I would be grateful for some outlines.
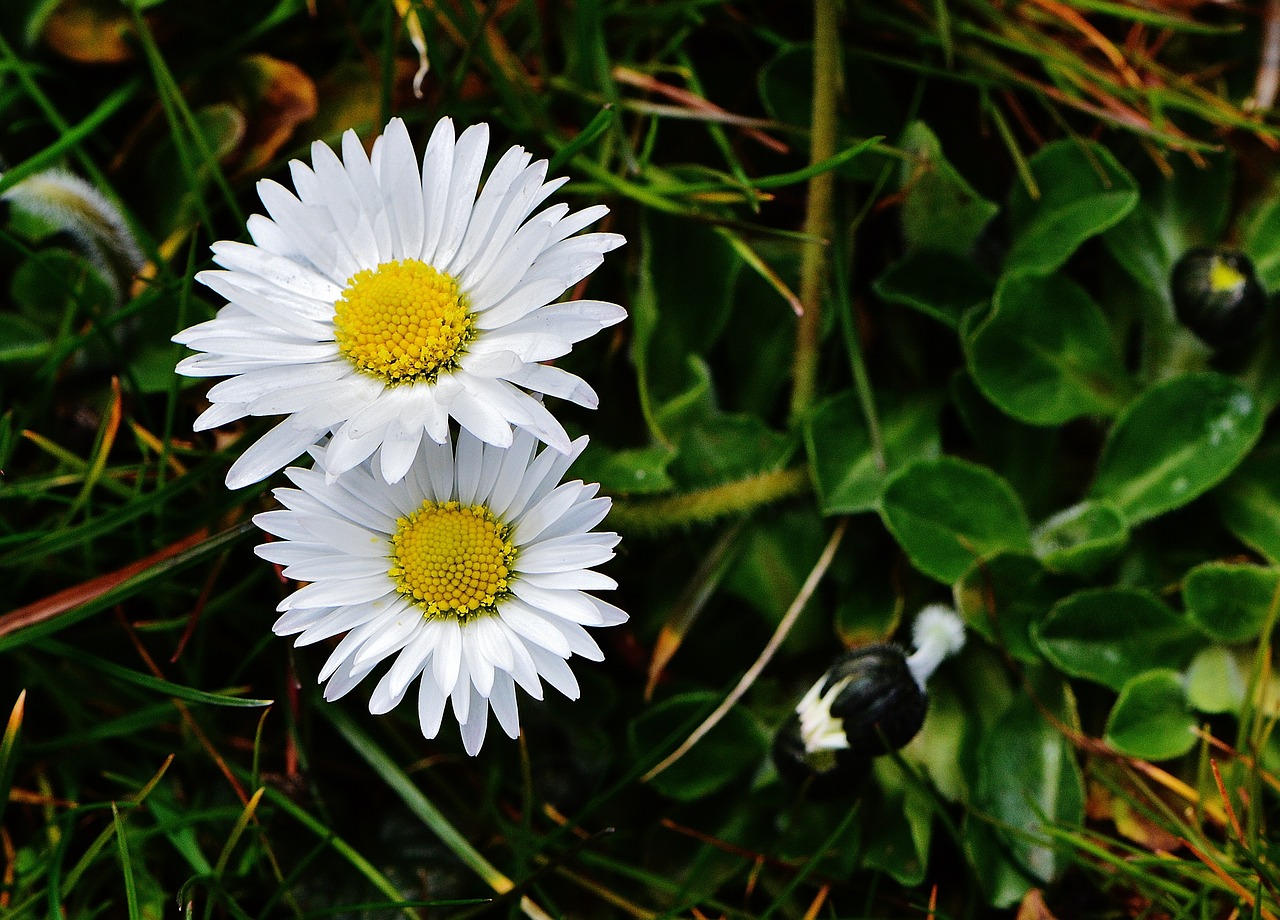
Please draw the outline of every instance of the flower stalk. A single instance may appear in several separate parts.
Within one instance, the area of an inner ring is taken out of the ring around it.
[[[801,421],[814,401],[818,364],[818,350],[826,257],[833,222],[832,209],[834,173],[822,171],[809,179],[804,233],[808,239],[802,255],[799,296],[804,309],[797,326],[791,407],[792,422]],[[837,104],[842,89],[837,0],[815,0],[814,57],[810,163],[816,165],[834,157],[837,146]]]

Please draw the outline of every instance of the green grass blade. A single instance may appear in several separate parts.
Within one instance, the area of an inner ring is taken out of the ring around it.
[[[273,705],[273,700],[236,697],[187,687],[118,665],[74,647],[55,640],[43,640],[37,647],[55,656],[82,664],[120,681],[174,698],[186,701],[235,708],[258,708]]]
[[[113,802],[111,806],[113,818],[113,825],[118,846],[119,857],[125,885],[126,901],[129,920],[140,920],[141,915],[139,911],[137,891],[124,824],[119,812],[117,805]]]
[[[16,769],[16,754],[25,712],[26,691],[22,690],[19,694],[11,713],[4,733],[0,740],[0,826],[3,826],[4,814]]]
[[[422,820],[459,859],[496,892],[502,895],[514,887],[514,883],[484,858],[423,793],[409,777],[373,740],[369,735],[337,707],[325,706],[319,709],[348,743],[401,799],[418,818]]]

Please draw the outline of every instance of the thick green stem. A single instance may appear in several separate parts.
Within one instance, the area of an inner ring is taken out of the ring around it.
[[[729,514],[745,512],[777,501],[804,493],[810,486],[807,472],[804,467],[763,473],[740,480],[690,493],[658,499],[615,502],[608,520],[609,524],[624,532],[654,533],[675,527],[710,521]]]
[[[807,238],[801,264],[799,294],[804,310],[797,327],[791,407],[793,424],[800,422],[814,400],[818,365],[818,350],[827,246],[832,226],[833,172],[824,172],[809,179],[804,231]],[[834,157],[837,146],[837,104],[842,87],[837,0],[815,0],[813,92],[810,163],[815,165]]]

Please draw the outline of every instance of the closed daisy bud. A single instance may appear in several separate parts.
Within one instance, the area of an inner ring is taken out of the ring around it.
[[[939,604],[925,608],[918,617],[913,630],[915,650],[909,657],[899,645],[873,644],[842,654],[804,696],[775,740],[773,755],[780,773],[796,782],[813,775],[816,793],[823,794],[849,788],[868,773],[871,758],[904,746],[918,733],[927,712],[926,681],[941,661],[964,645],[963,623],[955,613]]]
[[[1256,277],[1253,264],[1245,254],[1234,250],[1199,247],[1186,252],[1175,266],[1172,279],[1172,292],[1177,318],[1199,338],[1213,347],[1221,347],[1240,342],[1258,329],[1267,304],[1266,293]]]

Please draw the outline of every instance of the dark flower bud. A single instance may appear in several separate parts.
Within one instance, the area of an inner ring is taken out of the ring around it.
[[[811,687],[777,735],[773,750],[774,760],[782,776],[798,782],[812,775],[819,792],[833,792],[852,787],[869,772],[871,758],[902,747],[918,733],[927,712],[926,680],[945,657],[960,648],[964,641],[963,625],[955,613],[945,607],[931,606],[920,613],[912,633],[917,650],[910,657],[897,645],[877,644],[850,651],[838,657],[822,678]]]
[[[1267,304],[1266,292],[1257,279],[1252,261],[1239,251],[1206,247],[1199,247],[1186,251],[1175,265],[1172,278],[1172,293],[1177,319],[1208,345],[1218,348],[1237,343],[1251,335],[1258,329]]]

